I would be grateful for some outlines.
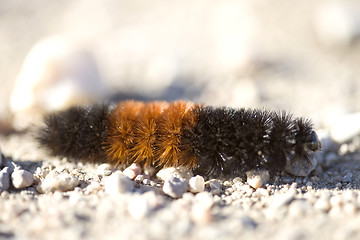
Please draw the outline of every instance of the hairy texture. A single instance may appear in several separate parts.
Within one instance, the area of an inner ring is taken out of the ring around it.
[[[39,139],[42,144],[52,150],[52,154],[90,161],[104,158],[115,165],[129,164],[135,162],[143,166],[173,167],[182,166],[195,170],[198,174],[215,176],[244,175],[248,170],[259,169],[266,169],[275,173],[284,170],[296,176],[306,176],[315,168],[315,163],[312,157],[314,151],[320,150],[321,144],[309,120],[294,117],[284,112],[277,112],[255,109],[239,109],[196,105],[190,102],[180,101],[170,103],[162,102],[153,102],[145,103],[133,101],[120,102],[111,112],[107,106],[76,107],[64,112],[49,116],[46,120],[46,127],[42,129]]]
[[[105,161],[105,156],[101,146],[106,138],[108,121],[109,107],[104,105],[94,105],[96,106],[74,107],[70,108],[69,110],[50,115],[45,118],[46,127],[41,129],[37,137],[39,142],[50,150],[53,155],[75,159],[84,159],[87,161]]]
[[[193,110],[195,106],[193,103],[179,101],[170,104],[168,108],[160,116],[157,122],[158,125],[156,135],[157,133],[156,149],[158,158],[157,161],[157,165],[161,166],[170,167],[184,166],[192,168],[196,165],[196,156],[191,153],[191,146],[182,143],[182,135],[185,130],[193,128],[196,123],[197,119],[196,113]]]
[[[190,134],[186,134],[187,141],[192,147],[197,154],[199,160],[197,165],[196,172],[200,174],[217,176],[222,175],[243,175],[246,171],[254,169],[267,169],[274,172],[278,172],[284,169],[288,165],[292,165],[295,160],[308,161],[309,155],[313,151],[318,151],[320,147],[317,142],[312,150],[308,151],[307,144],[313,142],[310,136],[314,133],[310,121],[305,121],[302,119],[293,119],[292,116],[283,112],[277,113],[264,110],[204,107],[198,109],[199,120],[195,127]],[[303,173],[289,167],[289,173],[302,175]],[[314,166],[303,166],[309,168]]]
[[[156,132],[160,125],[157,124],[159,116],[167,109],[169,103],[163,102],[151,102],[146,104],[138,116],[135,124],[134,133],[134,144],[129,153],[131,157],[131,161],[142,164],[144,166],[149,166],[153,164],[157,159],[157,155],[155,150],[157,138]]]
[[[130,148],[132,148],[135,142],[135,129],[138,116],[144,106],[143,102],[131,101],[126,101],[118,104],[114,110],[110,113],[109,120],[109,127],[106,140],[104,146],[107,155],[109,160],[116,165],[127,164],[129,159],[128,156]]]

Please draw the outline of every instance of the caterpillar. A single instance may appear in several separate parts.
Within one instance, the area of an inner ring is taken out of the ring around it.
[[[278,112],[267,110],[208,106],[185,101],[165,102],[161,101],[145,102],[128,100],[114,105],[104,104],[100,105],[76,106],[64,111],[51,114],[45,117],[45,126],[41,127],[37,137],[41,145],[49,149],[51,154],[72,159],[93,162],[107,162],[117,165],[125,165],[138,162],[141,166],[172,167],[182,166],[192,169],[196,173],[208,176],[225,176],[243,175],[246,171],[256,169],[264,169],[277,173],[284,170],[289,173],[298,176],[307,176],[314,168],[313,153],[321,149],[321,143],[309,119],[297,118],[286,112]]]

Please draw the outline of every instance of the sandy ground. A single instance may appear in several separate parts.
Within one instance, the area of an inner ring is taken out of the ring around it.
[[[134,189],[112,193],[106,192],[105,175],[99,171],[99,164],[76,164],[47,156],[37,145],[34,139],[28,134],[13,134],[0,137],[0,142],[5,156],[12,157],[16,164],[33,173],[36,179],[32,186],[21,189],[11,188],[1,193],[0,235],[5,239],[177,239],[236,239],[243,237],[254,239],[357,239],[360,233],[358,226],[360,222],[360,182],[358,176],[360,165],[358,153],[338,152],[339,147],[328,139],[322,141],[328,143],[318,156],[319,164],[309,177],[273,176],[269,183],[259,189],[253,189],[243,179],[211,180],[217,182],[218,188],[206,184],[205,192],[194,194],[189,192],[176,199],[170,197],[162,192],[163,182],[153,177],[137,178],[132,182]],[[38,185],[50,171],[56,171],[73,176],[80,180],[78,186],[67,192],[59,191],[47,193],[38,193]],[[341,149],[349,148],[350,144],[342,144]]]

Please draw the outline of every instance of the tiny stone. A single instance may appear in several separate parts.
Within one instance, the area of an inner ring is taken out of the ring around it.
[[[155,168],[151,166],[148,166],[144,168],[144,174],[150,177],[154,175],[156,171],[156,168]]]
[[[139,164],[135,163],[133,163],[133,164],[126,168],[123,172],[123,174],[129,178],[129,179],[133,180],[137,177],[136,176],[140,174],[142,170]]]
[[[203,177],[198,175],[194,177],[192,177],[189,181],[189,187],[191,192],[194,193],[203,192],[205,188],[205,182]]]
[[[270,179],[270,175],[268,171],[266,170],[251,170],[253,171],[249,171],[246,173],[247,177],[247,181],[250,186],[256,189],[261,187],[267,183]]]
[[[58,191],[64,192],[73,190],[74,188],[80,184],[80,183],[79,179],[67,173],[60,173],[54,170],[53,170],[41,181],[37,188],[37,190],[41,193],[46,193]]]
[[[169,168],[165,168],[160,170],[156,175],[158,178],[164,181],[165,181],[173,176],[177,177],[178,178],[186,179],[186,181],[188,181],[194,176],[191,170],[188,169],[184,167],[180,167],[174,168],[175,167],[171,167]]]
[[[187,181],[183,179],[172,176],[169,179],[165,180],[163,188],[163,192],[168,195],[174,198],[180,198],[184,192],[185,193],[187,191],[188,185]]]
[[[241,183],[239,184],[243,183],[243,179],[239,177],[235,177],[233,180],[233,181],[234,184]]]
[[[15,169],[11,176],[13,186],[18,189],[19,189],[31,186],[32,185],[34,181],[34,177],[33,174],[25,170]]]
[[[143,175],[137,175],[135,179],[133,179],[137,182],[143,182],[143,181],[145,178],[145,176]]]
[[[10,186],[10,175],[11,173],[9,167],[4,167],[0,172],[0,191],[6,191]]]
[[[146,185],[150,185],[151,181],[151,180],[146,178],[146,179],[143,180],[143,184]]]
[[[120,171],[116,171],[109,176],[104,179],[104,183],[105,191],[107,194],[114,195],[121,193],[133,191],[134,187],[134,185],[132,181]]]
[[[96,193],[102,190],[102,187],[100,183],[95,181],[92,181],[86,188],[86,192],[89,193]]]
[[[211,190],[209,191],[214,195],[216,195],[221,193],[221,184],[218,180],[214,179],[213,179],[209,181],[209,185]]]
[[[107,163],[102,163],[104,164],[101,164],[97,167],[96,172],[98,176],[107,176],[111,175],[111,173],[115,170],[112,165]]]

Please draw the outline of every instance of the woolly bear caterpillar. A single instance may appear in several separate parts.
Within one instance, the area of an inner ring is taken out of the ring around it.
[[[114,106],[100,105],[73,107],[68,110],[47,116],[45,120],[45,127],[41,128],[38,137],[39,142],[50,150],[52,154],[78,160],[98,162],[105,161],[116,165],[129,164],[135,162],[143,166],[173,167],[182,166],[189,168],[200,174],[211,175],[243,175],[246,171],[254,169],[266,169],[275,173],[284,170],[291,174],[298,176],[307,176],[314,167],[313,152],[321,150],[321,144],[309,120],[294,117],[288,113],[254,109],[239,109],[198,105],[190,102],[180,101],[170,103],[158,101],[145,103],[136,101],[123,101]]]

